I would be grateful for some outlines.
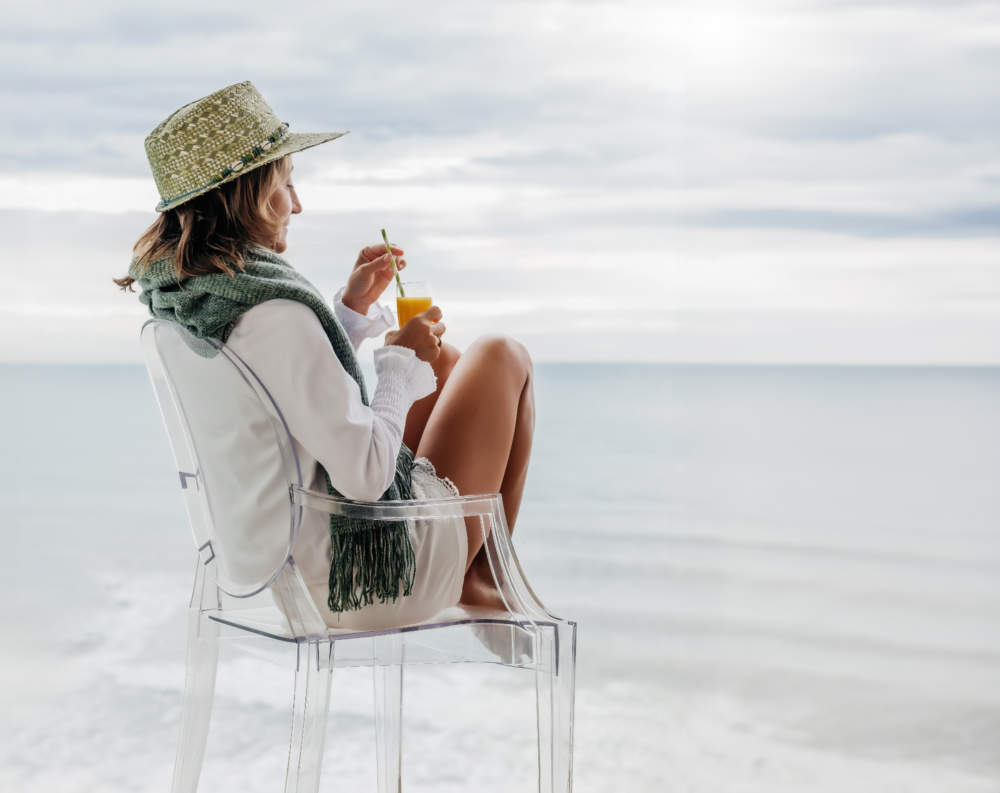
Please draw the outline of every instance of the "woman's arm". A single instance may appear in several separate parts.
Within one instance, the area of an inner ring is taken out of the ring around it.
[[[371,305],[366,314],[361,314],[347,306],[342,300],[346,287],[342,287],[333,298],[333,309],[336,316],[343,326],[356,351],[364,339],[376,337],[385,331],[395,327],[395,317],[389,308],[376,302]]]
[[[434,392],[437,380],[429,363],[419,360],[412,349],[393,345],[378,348],[374,353],[378,383],[369,408],[362,403],[359,386],[340,363],[316,315],[306,305],[294,300],[276,299],[261,303],[247,311],[236,324],[226,343],[255,371],[277,402],[294,437],[326,470],[334,486],[348,499],[377,500],[391,484],[409,407],[418,399]]]

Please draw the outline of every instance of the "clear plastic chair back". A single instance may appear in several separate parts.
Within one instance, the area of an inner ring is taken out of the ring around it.
[[[292,441],[276,403],[250,368],[229,349],[215,340],[200,340],[176,322],[153,319],[143,325],[141,338],[152,383],[166,425],[196,545],[205,562],[215,556],[219,589],[232,596],[247,597],[264,589],[276,578],[290,555],[302,507],[291,504],[290,486],[303,484]]]

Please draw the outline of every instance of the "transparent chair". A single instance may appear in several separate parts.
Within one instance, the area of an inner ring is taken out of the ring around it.
[[[314,793],[319,787],[333,669],[348,666],[371,666],[373,672],[378,793],[401,792],[402,681],[408,664],[469,662],[499,664],[533,673],[537,699],[538,790],[542,793],[571,791],[576,623],[555,616],[545,608],[526,581],[511,544],[500,495],[491,494],[419,501],[357,502],[306,489],[295,448],[280,409],[264,384],[238,355],[218,341],[197,339],[177,323],[152,318],[143,325],[140,343],[177,466],[180,485],[197,552],[194,586],[189,606],[187,660],[180,733],[172,781],[172,793],[196,791],[205,753],[221,641],[235,637],[237,647],[266,655],[268,647],[284,647],[283,659],[294,657],[290,748],[284,786],[285,793]],[[292,549],[305,509],[378,521],[453,521],[457,515],[478,521],[491,571],[505,608],[498,610],[456,605],[420,623],[388,630],[364,631],[329,628],[321,616],[292,557]]]

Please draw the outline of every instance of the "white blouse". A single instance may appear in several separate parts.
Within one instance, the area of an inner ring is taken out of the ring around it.
[[[253,307],[240,316],[226,342],[260,377],[285,417],[301,467],[305,487],[326,493],[326,484],[319,465],[326,470],[335,488],[348,499],[377,501],[392,482],[408,411],[415,401],[436,391],[437,381],[430,363],[418,359],[412,349],[392,344],[374,350],[377,384],[369,407],[363,404],[358,383],[344,370],[316,314],[302,302],[286,299],[271,299]],[[325,586],[328,581],[330,560],[329,516],[316,510],[305,510],[301,529],[291,552],[308,585]],[[395,326],[395,317],[388,308],[375,302],[365,316],[342,304],[343,287],[333,299],[333,309],[356,350],[361,342]]]

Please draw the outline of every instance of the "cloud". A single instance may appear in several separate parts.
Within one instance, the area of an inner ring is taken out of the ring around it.
[[[416,7],[396,2],[306,3],[279,20],[270,5],[181,3],[138,11],[120,2],[9,8],[0,37],[0,100],[18,125],[16,145],[0,146],[0,230],[10,241],[3,265],[17,274],[3,312],[32,305],[40,271],[74,287],[104,317],[122,303],[107,279],[123,273],[132,242],[152,219],[156,194],[142,148],[145,135],[174,108],[230,83],[252,78],[278,113],[298,131],[350,129],[351,135],[296,157],[296,181],[307,211],[293,224],[295,261],[332,294],[359,247],[385,226],[449,299],[457,335],[517,326],[553,355],[582,347],[600,356],[720,356],[728,349],[739,358],[805,354],[810,334],[854,327],[854,313],[879,307],[919,329],[921,322],[954,338],[924,348],[959,358],[983,346],[965,337],[989,301],[1000,196],[1000,159],[995,144],[1000,110],[992,95],[1000,67],[1000,10],[991,4],[899,2],[511,2],[498,7],[444,1]],[[725,321],[726,316],[766,317],[768,311],[802,346]],[[887,319],[865,327],[907,360],[906,337]],[[846,330],[860,357],[879,347]],[[970,323],[941,320],[965,311]]]
[[[747,210],[720,210],[699,214],[689,214],[686,219],[688,223],[713,227],[738,228],[810,229],[875,237],[904,236],[968,236],[972,233],[996,238],[1000,224],[1000,203],[994,206],[963,208],[937,214],[815,211],[786,208]]]

